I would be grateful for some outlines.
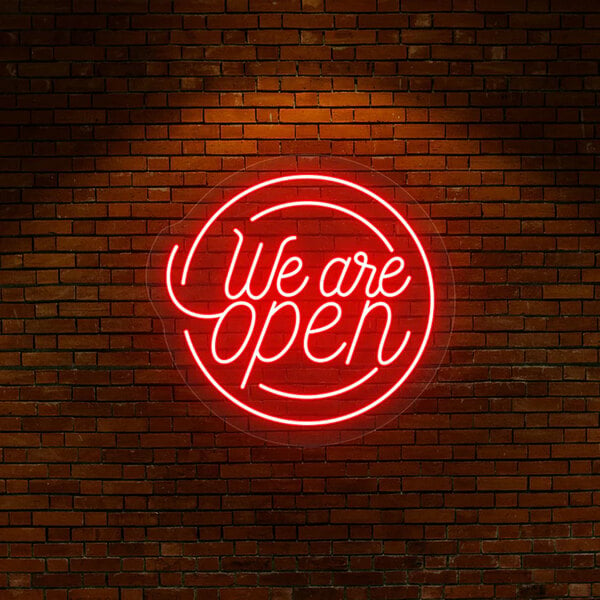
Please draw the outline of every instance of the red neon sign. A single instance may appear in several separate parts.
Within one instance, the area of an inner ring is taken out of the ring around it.
[[[222,396],[247,413],[273,423],[303,427],[325,426],[348,421],[373,410],[399,391],[421,361],[431,336],[435,311],[435,290],[431,266],[423,244],[407,221],[386,199],[368,188],[339,177],[311,173],[272,177],[245,189],[220,206],[204,224],[188,248],[173,244],[165,269],[166,289],[183,322],[180,331],[195,365]]]

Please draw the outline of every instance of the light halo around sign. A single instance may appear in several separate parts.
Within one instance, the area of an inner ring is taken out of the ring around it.
[[[356,410],[330,418],[309,420],[280,417],[255,409],[232,394],[217,381],[203,363],[193,343],[188,329],[184,329],[184,336],[189,350],[196,364],[213,386],[227,399],[248,413],[270,422],[297,427],[310,427],[331,425],[353,419],[370,411],[381,404],[400,388],[417,366],[423,355],[431,334],[435,309],[435,289],[432,272],[427,255],[419,238],[404,217],[382,197],[366,187],[345,179],[316,173],[303,173],[272,178],[247,188],[235,196],[216,211],[203,227],[195,239],[187,255],[181,278],[181,285],[185,287],[191,262],[196,251],[204,236],[219,217],[237,202],[256,191],[277,184],[298,181],[311,181],[331,183],[351,188],[373,199],[383,207],[401,224],[416,246],[426,271],[429,299],[427,322],[422,341],[411,363],[396,382],[377,398]],[[222,313],[199,313],[188,309],[180,303],[173,289],[171,278],[173,262],[180,247],[176,244],[171,248],[166,271],[166,285],[171,300],[180,311],[196,319],[215,319]],[[337,209],[360,221],[374,232],[378,232],[377,227],[367,219],[338,205]],[[366,376],[336,391],[340,394],[360,385],[375,372],[374,368]],[[265,214],[283,206],[279,205],[256,214],[252,219],[256,220]],[[308,395],[294,394],[289,393],[290,398],[308,398]],[[298,206],[305,202],[286,203],[286,206]],[[261,388],[268,392],[274,388],[260,384]],[[391,246],[383,234],[379,234],[387,243],[388,251]],[[315,394],[313,398],[324,397],[324,394]]]

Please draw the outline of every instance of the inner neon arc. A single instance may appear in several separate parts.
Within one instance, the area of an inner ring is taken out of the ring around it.
[[[270,179],[248,188],[235,196],[214,213],[197,235],[187,256],[181,276],[181,285],[185,286],[193,257],[205,234],[219,217],[236,202],[258,190],[270,186],[293,181],[320,181],[338,184],[358,191],[372,198],[392,214],[403,226],[415,244],[425,267],[429,292],[429,306],[427,322],[422,342],[412,362],[400,378],[383,394],[368,404],[352,412],[325,419],[309,420],[290,419],[273,415],[257,410],[238,399],[219,384],[204,365],[195,348],[188,329],[183,332],[191,354],[200,369],[211,383],[228,399],[244,410],[267,421],[296,426],[313,426],[333,424],[352,419],[371,410],[389,398],[407,379],[420,361],[430,336],[433,324],[435,300],[434,284],[430,265],[421,242],[404,217],[382,198],[370,190],[358,184],[337,177],[315,174],[296,174]],[[349,215],[365,225],[379,237],[389,251],[393,253],[393,248],[385,236],[369,221],[356,213],[338,205],[322,202],[300,201],[277,205],[262,211],[251,218],[253,222],[274,211],[295,206],[310,204],[334,209]],[[260,383],[259,387],[267,392],[286,397],[298,399],[307,399],[322,398],[339,395],[361,385],[378,371],[376,367],[358,380],[347,386],[323,394],[303,395],[280,391]],[[201,313],[190,310],[179,302],[172,287],[171,276],[173,262],[180,246],[174,245],[169,256],[166,281],[168,292],[173,302],[181,312],[197,319],[217,319],[223,313]],[[410,333],[406,336],[396,356],[404,349]]]
[[[382,232],[372,223],[357,213],[346,208],[333,203],[318,201],[296,201],[279,204],[268,208],[251,217],[249,221],[254,222],[274,212],[301,206],[312,206],[331,209],[348,215],[367,227],[379,238],[389,252],[393,253],[394,249],[392,245]],[[275,388],[260,382],[257,386],[264,391],[276,396],[301,400],[323,399],[338,396],[348,392],[358,387],[374,376],[379,370],[376,366],[365,375],[343,387],[321,393],[311,394],[301,394]],[[218,318],[211,342],[211,352],[215,361],[221,364],[229,364],[237,359],[245,349],[254,328],[256,317],[252,306],[246,302],[237,302],[250,310],[252,323],[245,338],[238,351],[231,357],[227,359],[220,358],[215,346],[215,339],[223,317],[228,311],[223,311]],[[328,362],[340,354],[346,348],[347,342],[342,343],[336,352],[326,358],[316,358],[310,353],[305,336],[304,345],[305,354],[314,362],[319,363]],[[175,255],[173,250],[168,264],[167,273],[167,285],[172,298],[177,305],[184,307],[177,300],[171,284],[172,263]],[[407,330],[400,346],[391,358],[382,364],[388,364],[394,361],[406,347],[412,332]],[[262,358],[262,362],[276,362],[289,348],[289,344],[276,355],[267,359]],[[271,277],[265,287],[263,294],[253,295],[247,290],[248,294],[255,300],[260,300],[272,283]],[[238,229],[234,229],[240,243],[234,254],[234,261],[237,257],[243,236]],[[330,328],[339,322],[340,316],[339,311],[337,318],[324,329],[313,329],[314,333]],[[227,297],[231,300],[235,300],[243,294],[243,288],[236,296],[226,292]],[[288,241],[296,239],[296,236],[288,236],[280,246],[280,252]],[[247,371],[239,389],[245,389],[249,372]],[[400,294],[408,285],[411,278],[409,275],[400,290]],[[247,280],[251,280],[256,266],[253,263]],[[297,315],[299,310],[296,304],[289,302],[284,304],[292,305]],[[290,345],[294,341],[297,333],[297,327],[290,341]],[[201,318],[202,313],[193,313],[197,318]],[[350,363],[350,353],[345,363]],[[225,284],[227,289],[230,272]],[[205,317],[212,318],[212,314],[205,314]],[[349,295],[350,291],[346,291],[343,295]],[[186,313],[191,315],[191,311],[186,309]],[[324,307],[335,303],[328,302]],[[387,326],[386,334],[390,331]],[[277,260],[281,257],[279,252]],[[258,247],[263,247],[261,242]],[[287,295],[279,290],[282,295]],[[192,342],[190,337],[188,343]]]

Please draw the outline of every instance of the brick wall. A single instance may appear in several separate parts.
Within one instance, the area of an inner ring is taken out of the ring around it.
[[[599,336],[598,137],[600,4],[594,0],[94,0],[3,0],[0,55],[1,316],[0,391],[0,597],[4,600],[367,600],[410,598],[600,598]],[[188,212],[202,190],[258,158],[303,152],[353,157],[393,177],[424,205],[442,232],[456,271],[457,316],[449,352],[427,397],[382,431],[343,445],[312,449],[274,447],[232,430],[199,406],[174,369],[143,281],[147,254],[157,231]]]

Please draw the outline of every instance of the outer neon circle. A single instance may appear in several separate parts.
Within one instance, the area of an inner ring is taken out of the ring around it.
[[[250,187],[238,194],[221,207],[206,223],[194,241],[186,259],[181,278],[181,285],[185,285],[192,258],[203,237],[215,221],[235,203],[259,189],[278,184],[293,181],[305,181],[309,180],[333,183],[359,191],[376,201],[395,217],[408,233],[415,244],[425,267],[429,291],[429,307],[427,323],[423,339],[414,359],[400,378],[383,394],[363,407],[352,412],[325,419],[311,420],[302,420],[283,418],[260,411],[253,408],[234,396],[219,384],[203,363],[195,349],[188,330],[184,330],[184,336],[191,354],[199,368],[215,388],[226,398],[245,411],[264,420],[292,426],[325,426],[350,420],[368,412],[383,402],[399,389],[414,370],[421,359],[431,334],[434,319],[435,293],[432,272],[427,256],[418,237],[403,216],[391,206],[388,202],[372,191],[358,184],[340,178],[317,174],[298,174],[273,178]],[[172,290],[170,280],[170,270],[179,246],[175,245],[171,250],[167,272],[167,287],[172,300],[181,311],[197,318],[215,318],[214,314],[201,315],[188,310],[179,304]]]

